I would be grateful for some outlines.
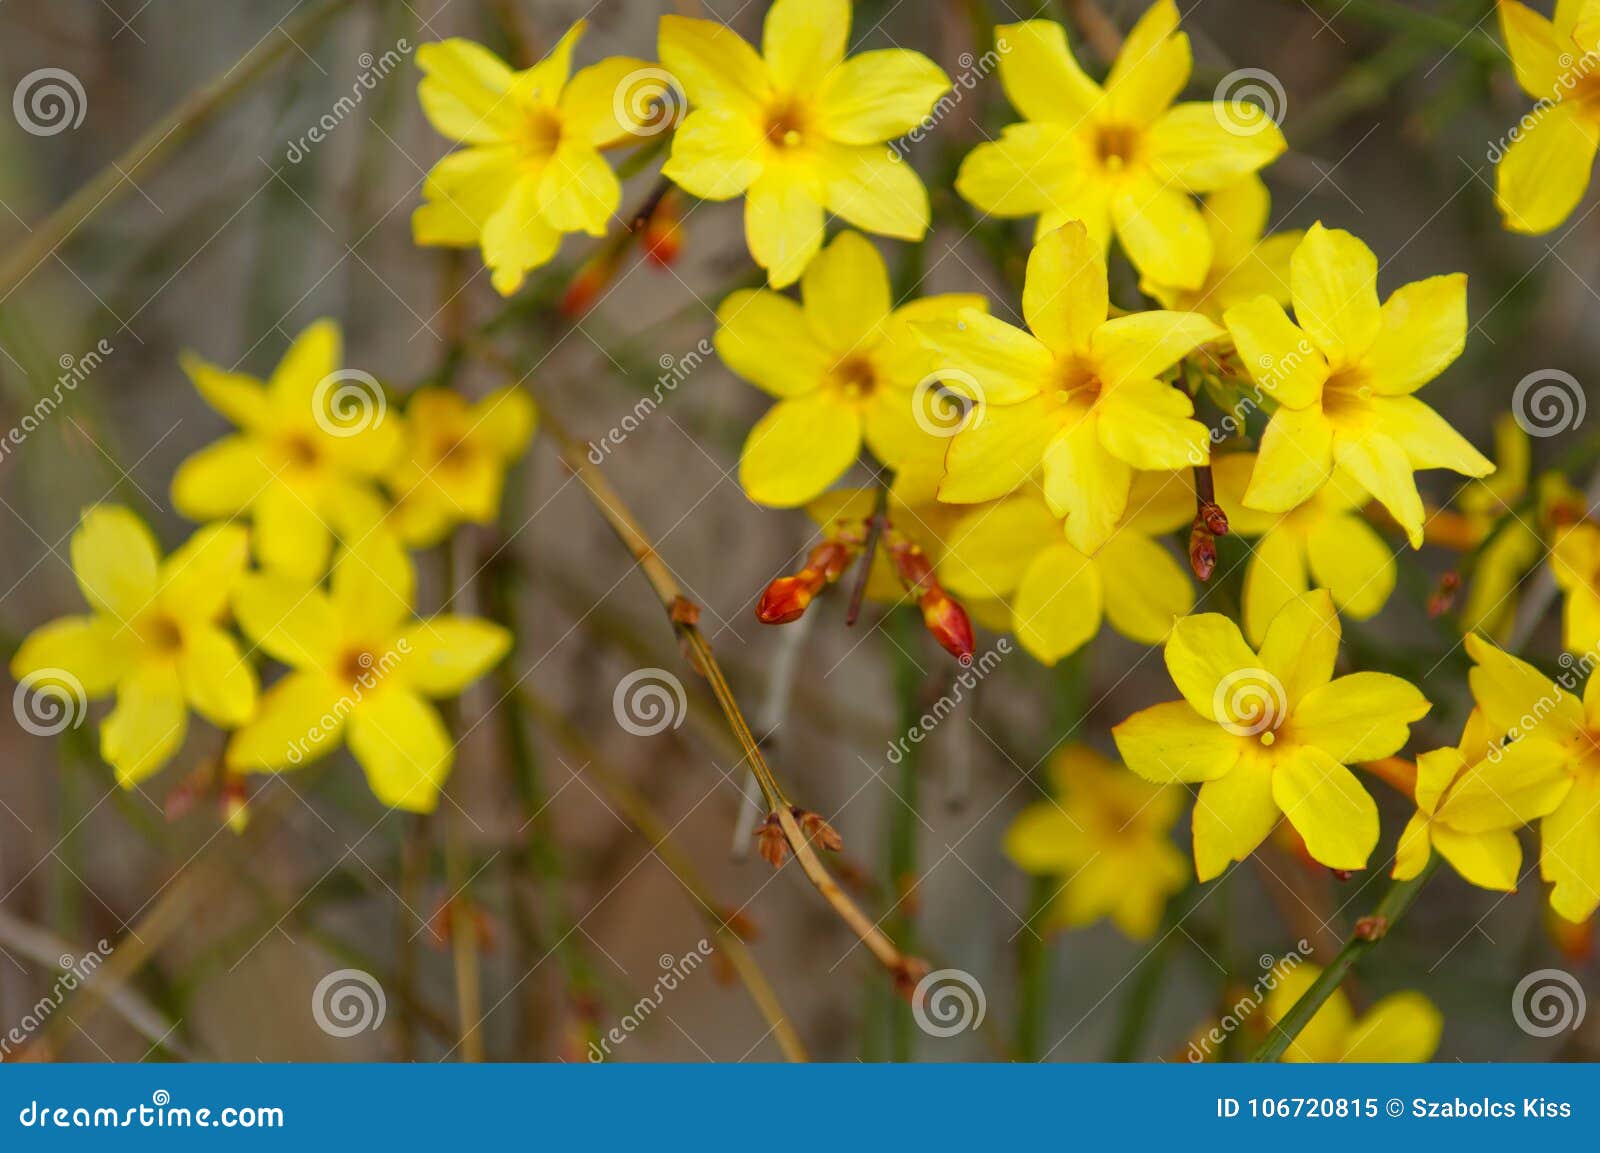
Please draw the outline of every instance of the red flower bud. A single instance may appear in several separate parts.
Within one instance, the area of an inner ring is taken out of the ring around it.
[[[757,607],[757,617],[764,624],[787,624],[799,619],[814,598],[814,592],[802,577],[786,576],[772,581],[763,592]]]
[[[975,646],[974,633],[969,617],[961,605],[936,585],[919,602],[925,626],[943,648],[965,664],[971,661]]]

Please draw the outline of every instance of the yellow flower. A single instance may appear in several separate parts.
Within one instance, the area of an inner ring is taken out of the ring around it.
[[[481,248],[496,290],[505,296],[517,292],[527,272],[550,261],[568,231],[603,236],[620,203],[621,185],[599,150],[648,131],[629,90],[662,71],[638,59],[610,57],[569,77],[572,52],[587,23],[580,19],[538,65],[517,72],[483,46],[462,38],[422,45],[416,55],[424,77],[417,90],[424,112],[437,132],[465,146],[441,159],[428,174],[423,189],[425,201],[412,215],[413,240],[420,245]]]
[[[239,429],[183,461],[172,479],[172,500],[179,513],[196,521],[251,515],[255,553],[262,565],[310,581],[326,571],[334,534],[363,534],[383,515],[374,482],[392,458],[401,438],[397,426],[386,419],[383,391],[366,374],[340,371],[342,338],[337,324],[323,319],[299,335],[266,384],[244,374],[228,371],[186,354],[182,366],[204,399]]]
[[[1210,450],[1207,428],[1194,419],[1191,397],[1157,378],[1198,346],[1222,334],[1215,324],[1196,313],[1152,311],[1109,319],[1105,255],[1076,221],[1041,237],[1029,257],[1022,304],[1031,333],[973,309],[962,309],[956,322],[918,327],[927,344],[938,355],[947,385],[968,389],[981,404],[981,412],[951,441],[940,499],[953,503],[977,503],[1009,494],[1042,467],[1043,493],[1053,512],[1066,518],[1066,538],[1080,553],[1091,554],[1108,540],[1127,506],[1134,469],[1174,470],[1206,462]]]
[[[1494,467],[1434,410],[1410,395],[1453,363],[1464,346],[1466,327],[1466,277],[1461,274],[1434,277],[1398,288],[1380,308],[1377,292],[1377,261],[1371,250],[1353,235],[1314,224],[1290,259],[1294,323],[1277,302],[1264,297],[1230,308],[1224,317],[1241,359],[1260,389],[1278,406],[1261,441],[1257,465],[1245,496],[1246,505],[1264,511],[1287,512],[1320,490],[1336,464],[1389,510],[1416,548],[1422,543],[1424,513],[1413,470],[1442,467],[1473,477],[1488,475]]]
[[[1502,755],[1525,760],[1531,776],[1545,765],[1559,766],[1571,779],[1571,787],[1559,805],[1541,819],[1541,876],[1554,885],[1549,900],[1555,912],[1571,922],[1585,922],[1600,906],[1600,676],[1590,675],[1581,700],[1571,690],[1577,680],[1571,669],[1563,673],[1560,684],[1549,681],[1542,673],[1475,634],[1466,638],[1467,649],[1476,663],[1469,676],[1472,693],[1491,734],[1512,737]],[[1589,656],[1582,667],[1587,671],[1594,661]]]
[[[1583,197],[1589,183],[1600,132],[1600,59],[1593,54],[1600,34],[1594,10],[1585,11],[1585,0],[1559,0],[1553,22],[1514,0],[1498,0],[1500,23],[1518,85],[1539,103],[1512,129],[1496,170],[1496,201],[1507,229],[1528,234],[1546,233],[1565,221]]]
[[[389,520],[406,544],[416,548],[435,545],[458,523],[490,524],[497,518],[507,470],[525,450],[538,417],[532,400],[517,386],[507,386],[472,404],[451,389],[421,388],[408,399],[405,416],[406,448],[385,481],[395,500]]]
[[[1285,1051],[1282,1061],[1293,1063],[1362,1063],[1366,1062],[1419,1063],[1428,1061],[1438,1048],[1443,1026],[1441,1013],[1421,992],[1401,991],[1380,999],[1367,1013],[1357,1017],[1345,992],[1336,989]],[[1268,1019],[1275,1027],[1322,973],[1320,967],[1305,961],[1291,968],[1280,965],[1265,1007]]]
[[[268,573],[245,578],[233,600],[242,631],[291,670],[264,694],[256,719],[233,736],[225,755],[230,768],[252,771],[281,771],[317,759],[345,742],[365,771],[372,791],[386,805],[411,811],[431,812],[453,763],[454,745],[444,722],[428,698],[454,697],[496,664],[509,649],[510,637],[501,626],[474,618],[446,614],[418,621],[413,616],[415,571],[394,535],[379,530],[340,554],[327,590]]]
[[[1270,211],[1270,195],[1260,178],[1253,174],[1208,194],[1203,201],[1204,220],[1211,243],[1211,264],[1201,285],[1193,289],[1161,284],[1149,277],[1141,279],[1141,290],[1169,309],[1199,312],[1220,323],[1226,309],[1264,295],[1284,305],[1290,302],[1290,260],[1304,233],[1296,229],[1264,236]]]
[[[1557,538],[1552,555],[1552,566],[1556,581],[1565,594],[1563,617],[1563,645],[1573,654],[1590,654],[1600,648],[1600,526],[1591,521],[1584,521],[1566,528]]]
[[[751,429],[740,460],[740,481],[752,501],[774,507],[794,507],[810,501],[845,473],[858,457],[863,439],[878,459],[893,468],[944,450],[932,413],[915,411],[915,402],[925,402],[936,362],[911,331],[914,324],[953,318],[963,311],[984,312],[983,298],[966,295],[932,296],[894,308],[887,269],[873,245],[857,233],[843,232],[807,266],[801,285],[802,304],[769,290],[740,291],[729,296],[719,308],[715,346],[723,361],[736,373],[779,400]]]
[[[1393,877],[1403,880],[1420,875],[1435,848],[1464,879],[1481,888],[1508,892],[1516,890],[1523,855],[1515,830],[1557,808],[1572,783],[1557,761],[1543,753],[1537,742],[1515,741],[1507,745],[1493,735],[1481,710],[1472,711],[1457,747],[1426,751],[1417,760],[1416,800],[1418,809],[1402,832],[1394,860]]]
[[[1013,863],[1030,874],[1065,878],[1046,918],[1046,927],[1077,928],[1108,916],[1131,939],[1147,940],[1156,932],[1166,901],[1184,885],[1191,874],[1183,854],[1171,843],[1170,834],[1183,806],[1182,790],[1151,786],[1084,745],[1067,746],[1052,759],[1049,771],[1057,798],[1033,804],[1019,814],[1005,833],[1004,850]]]
[[[1335,469],[1329,482],[1305,503],[1285,514],[1263,513],[1243,505],[1243,496],[1256,459],[1254,454],[1238,453],[1213,458],[1213,472],[1218,500],[1228,516],[1230,533],[1240,537],[1258,537],[1247,562],[1243,595],[1244,634],[1255,645],[1262,641],[1269,625],[1284,605],[1314,587],[1328,588],[1341,614],[1364,621],[1382,609],[1396,585],[1396,565],[1388,544],[1360,513],[1367,496],[1343,471]]]
[[[115,694],[118,702],[101,726],[101,753],[125,789],[154,774],[184,744],[190,708],[219,728],[235,728],[248,720],[256,709],[257,681],[254,669],[222,626],[231,592],[248,562],[248,537],[242,526],[207,525],[163,562],[149,529],[134,513],[119,507],[97,506],[86,511],[71,541],[72,567],[91,614],[58,619],[30,633],[11,660],[11,675],[37,693],[56,696],[52,711],[80,709],[84,700]]]
[[[1024,648],[1045,664],[1053,665],[1095,637],[1104,617],[1121,634],[1146,645],[1162,642],[1176,620],[1190,611],[1195,597],[1186,567],[1156,538],[1190,522],[1195,499],[1185,477],[1170,473],[1137,473],[1125,518],[1097,553],[1087,557],[1065,539],[1062,521],[1034,494],[1021,494],[971,511],[949,531],[941,580],[965,602],[979,598],[1008,598],[1011,603],[1010,627]]]
[[[1203,882],[1219,875],[1231,861],[1242,861],[1273,831],[1281,813],[1301,836],[1311,857],[1332,869],[1363,869],[1380,833],[1376,805],[1347,765],[1394,754],[1407,742],[1410,726],[1432,707],[1412,684],[1388,674],[1359,672],[1333,679],[1341,628],[1328,592],[1319,589],[1292,600],[1271,623],[1259,651],[1248,646],[1235,623],[1220,614],[1197,614],[1178,621],[1166,643],[1166,666],[1185,699],[1139,711],[1112,730],[1128,768],[1157,783],[1202,782],[1192,821],[1197,874]]]
[[[1061,25],[1039,19],[997,28],[1001,80],[1009,100],[1025,120],[1006,128],[999,141],[979,145],[962,163],[956,186],[961,196],[983,211],[997,216],[1039,215],[1040,234],[1079,219],[1103,248],[1114,232],[1140,274],[1156,283],[1191,290],[1200,289],[1214,263],[1212,236],[1190,194],[1217,190],[1261,169],[1284,151],[1286,144],[1276,124],[1254,104],[1215,102],[1172,103],[1188,82],[1192,63],[1188,36],[1177,31],[1179,12],[1172,0],[1154,3],[1128,35],[1103,89],[1084,74],[1070,52]]]
[[[951,87],[946,74],[922,54],[897,48],[844,56],[852,19],[850,0],[775,0],[766,15],[761,56],[732,30],[714,21],[667,15],[660,22],[658,55],[682,85],[693,111],[677,129],[663,174],[693,195],[716,202],[745,195],[745,233],[750,252],[776,289],[794,283],[823,243],[824,208],[862,230],[907,240],[921,240],[929,224],[928,194],[912,167],[883,143],[911,131]]]

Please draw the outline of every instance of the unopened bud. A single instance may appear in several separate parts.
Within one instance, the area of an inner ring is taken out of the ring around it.
[[[943,648],[965,664],[971,661],[976,645],[971,621],[962,606],[940,588],[936,586],[923,595],[919,603],[925,626]]]
[[[764,624],[785,624],[799,619],[814,598],[814,593],[802,577],[786,576],[772,581],[763,592],[757,607],[757,617]]]
[[[754,833],[760,856],[775,868],[782,867],[789,850],[788,842],[776,813],[770,813]]]
[[[805,835],[819,847],[827,851],[836,852],[843,850],[843,841],[835,830],[817,813],[795,808],[792,812]]]
[[[1198,515],[1191,530],[1188,548],[1188,556],[1191,570],[1197,579],[1203,582],[1208,581],[1214,572],[1217,561],[1217,555],[1214,535]]]
[[[618,265],[618,253],[613,245],[608,243],[587,260],[575,275],[563,295],[560,304],[560,310],[568,319],[575,319],[586,314],[616,273]]]
[[[644,226],[641,238],[641,242],[645,258],[656,267],[667,268],[677,260],[682,248],[683,231],[682,222],[676,209],[675,198],[670,195],[664,196]]]
[[[1437,618],[1449,612],[1454,604],[1461,585],[1461,578],[1459,573],[1452,571],[1444,574],[1435,589],[1428,598],[1426,609],[1429,618]]]

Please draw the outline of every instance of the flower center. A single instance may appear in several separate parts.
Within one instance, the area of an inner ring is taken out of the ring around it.
[[[279,445],[283,455],[291,466],[308,469],[316,466],[320,459],[320,449],[308,433],[294,432],[285,436]]]
[[[344,681],[353,684],[368,676],[377,664],[376,656],[366,647],[356,647],[343,651],[337,663],[338,676]]]
[[[1339,369],[1329,376],[1323,388],[1323,406],[1325,414],[1332,418],[1353,416],[1366,409],[1373,394],[1367,370],[1358,364]]]
[[[529,112],[525,123],[523,143],[532,157],[541,160],[546,159],[555,153],[562,139],[562,124],[559,116],[554,110],[540,107]]]
[[[436,447],[436,453],[439,467],[458,471],[466,468],[475,456],[475,449],[464,436],[455,436],[440,441]]]
[[[141,632],[146,642],[157,651],[167,654],[175,654],[183,648],[182,630],[176,621],[169,615],[162,613],[153,616],[145,621]]]
[[[872,394],[877,384],[876,373],[871,363],[865,356],[849,355],[840,360],[833,368],[833,378],[836,386],[848,399],[863,399]]]
[[[797,101],[790,99],[776,104],[769,109],[765,133],[767,139],[773,146],[783,149],[794,149],[803,144],[808,130],[808,118],[804,106]]]
[[[1103,391],[1103,383],[1098,376],[1092,363],[1080,357],[1064,357],[1057,360],[1057,373],[1054,383],[1061,402],[1074,401],[1091,406]]]
[[[1132,164],[1138,158],[1141,142],[1141,130],[1135,126],[1120,124],[1105,124],[1098,127],[1095,138],[1095,149],[1096,157],[1102,168],[1116,171]]]

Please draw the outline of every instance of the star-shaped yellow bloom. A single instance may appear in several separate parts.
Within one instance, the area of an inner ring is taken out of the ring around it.
[[[566,232],[604,235],[620,203],[621,185],[600,150],[656,129],[644,123],[649,111],[639,92],[666,84],[659,69],[642,60],[615,56],[570,75],[572,53],[587,24],[580,19],[540,63],[517,72],[483,46],[461,38],[420,46],[416,59],[425,76],[417,91],[425,114],[438,132],[464,146],[441,159],[429,172],[423,187],[425,201],[412,216],[416,244],[481,248],[497,292],[515,294],[528,272],[550,261]]]
[[[1029,257],[1022,303],[1029,332],[976,310],[963,310],[955,323],[919,326],[925,342],[935,352],[950,387],[969,391],[982,409],[951,443],[940,499],[954,503],[976,503],[1005,496],[1042,468],[1043,494],[1053,512],[1066,518],[1066,538],[1080,552],[1090,555],[1108,540],[1127,506],[1134,469],[1175,470],[1207,461],[1210,439],[1186,393],[1156,379],[1198,346],[1221,335],[1221,329],[1197,313],[1153,311],[1107,319],[1109,304],[1105,254],[1075,221],[1041,237]]]
[[[1085,75],[1069,50],[1061,25],[1037,19],[996,29],[999,69],[1006,96],[1025,120],[1006,128],[997,142],[981,144],[964,160],[955,185],[961,196],[985,212],[1000,216],[1038,215],[1041,235],[1071,220],[1081,220],[1102,248],[1114,233],[1140,273],[1153,282],[1187,290],[1200,290],[1214,264],[1213,238],[1190,194],[1217,190],[1261,169],[1284,151],[1286,144],[1276,124],[1256,105],[1240,101],[1172,103],[1188,82],[1192,63],[1188,36],[1178,31],[1179,12],[1173,0],[1159,0],[1148,9],[1126,39],[1103,88]]]
[[[1194,514],[1194,494],[1185,477],[1170,473],[1138,473],[1123,521],[1099,550],[1087,557],[1066,540],[1063,523],[1035,493],[1022,493],[970,511],[949,530],[941,579],[965,604],[980,598],[1006,598],[1012,606],[1008,626],[1029,653],[1051,666],[1092,640],[1105,618],[1119,633],[1143,644],[1161,643],[1177,620],[1193,607],[1194,591],[1186,568],[1158,538],[1190,522]]]
[[[1063,878],[1045,922],[1045,928],[1077,928],[1107,917],[1133,940],[1148,940],[1157,930],[1165,904],[1190,878],[1188,862],[1169,838],[1183,805],[1182,790],[1149,785],[1086,746],[1072,744],[1053,757],[1048,770],[1056,797],[1032,804],[1017,816],[1005,833],[1004,851],[1014,864],[1030,874]]]
[[[1452,363],[1464,348],[1466,329],[1466,277],[1461,274],[1434,277],[1401,287],[1380,306],[1377,291],[1377,260],[1369,247],[1348,232],[1313,225],[1290,258],[1294,323],[1279,304],[1265,297],[1230,308],[1224,316],[1240,358],[1262,392],[1278,406],[1266,430],[1244,503],[1261,511],[1286,512],[1310,498],[1327,482],[1336,464],[1387,508],[1417,548],[1422,543],[1424,511],[1413,473],[1417,469],[1446,468],[1471,477],[1487,476],[1495,467],[1434,410],[1411,395]]]
[[[1552,567],[1557,583],[1564,593],[1563,624],[1563,644],[1568,651],[1575,654],[1593,653],[1600,649],[1600,526],[1592,521],[1582,521],[1559,532],[1552,555]]]
[[[884,143],[908,133],[922,121],[951,86],[944,72],[922,54],[896,48],[845,56],[852,15],[850,0],[775,0],[766,14],[761,56],[734,31],[715,21],[666,15],[659,25],[659,56],[682,85],[693,110],[677,129],[663,174],[694,196],[717,201],[745,196],[745,233],[750,252],[776,289],[794,283],[823,243],[824,208],[864,231],[910,240],[922,239],[930,220],[927,193],[915,171]]]
[[[1600,677],[1591,673],[1581,699],[1571,689],[1578,677],[1569,668],[1560,684],[1552,682],[1536,669],[1476,635],[1468,635],[1465,645],[1476,664],[1469,676],[1473,696],[1492,736],[1512,739],[1499,755],[1518,758],[1534,776],[1541,766],[1558,766],[1571,778],[1571,786],[1558,806],[1541,819],[1541,876],[1553,885],[1549,900],[1555,913],[1572,922],[1586,922],[1600,906]],[[1587,672],[1594,662],[1591,654],[1583,667]]]
[[[1514,0],[1498,0],[1500,24],[1518,86],[1539,103],[1505,137],[1496,168],[1496,201],[1507,229],[1528,234],[1546,233],[1562,224],[1581,201],[1590,181],[1600,133],[1600,8],[1587,0],[1558,0],[1553,21]]]
[[[163,562],[149,529],[135,514],[118,506],[97,506],[86,511],[70,542],[75,580],[91,609],[90,615],[61,618],[30,633],[11,660],[11,675],[35,692],[55,695],[54,709],[78,709],[84,701],[116,693],[117,704],[101,725],[101,753],[123,787],[131,787],[155,773],[184,744],[190,708],[220,728],[235,728],[250,719],[257,705],[257,679],[253,668],[224,627],[229,597],[248,561],[248,536],[240,525],[205,526]]]
[[[1212,458],[1217,500],[1227,514],[1230,534],[1244,538],[1257,537],[1246,566],[1243,597],[1244,634],[1254,644],[1260,644],[1270,623],[1287,603],[1314,587],[1327,588],[1340,612],[1351,619],[1364,620],[1376,614],[1387,603],[1396,583],[1396,564],[1387,542],[1360,514],[1368,495],[1339,469],[1313,497],[1287,513],[1263,513],[1246,506],[1242,501],[1257,458],[1252,453],[1235,453]]]
[[[1154,783],[1201,783],[1192,822],[1197,875],[1203,881],[1219,876],[1231,861],[1243,861],[1271,832],[1282,814],[1299,834],[1312,858],[1333,869],[1364,869],[1380,834],[1376,804],[1346,765],[1394,754],[1407,742],[1410,726],[1432,707],[1412,684],[1387,674],[1362,671],[1333,679],[1341,633],[1330,595],[1320,588],[1290,602],[1271,623],[1259,651],[1248,646],[1235,623],[1218,613],[1187,616],[1175,624],[1165,650],[1167,668],[1185,699],[1145,709],[1112,730],[1126,765]]]
[[[437,544],[454,527],[463,522],[488,525],[497,518],[507,470],[524,451],[536,425],[537,413],[531,398],[519,387],[508,385],[473,404],[454,390],[435,388],[420,389],[408,399],[404,421],[405,447],[385,481],[395,501],[389,519],[405,543],[416,549]]]
[[[1357,1017],[1346,993],[1336,989],[1285,1051],[1282,1060],[1289,1063],[1419,1063],[1428,1061],[1437,1051],[1444,1021],[1438,1009],[1423,994],[1413,991],[1401,991],[1380,999],[1368,1012]],[[1269,1024],[1277,1025],[1322,973],[1320,967],[1304,961],[1291,968],[1279,965],[1265,1008]]]
[[[1392,876],[1402,880],[1420,875],[1434,849],[1468,882],[1485,889],[1508,892],[1516,890],[1523,855],[1515,830],[1555,809],[1570,789],[1571,780],[1557,760],[1545,754],[1537,742],[1514,741],[1507,745],[1493,735],[1481,710],[1472,711],[1457,747],[1427,751],[1417,758],[1416,811],[1400,836]]]
[[[857,459],[863,440],[882,463],[897,468],[931,454],[943,455],[943,427],[928,406],[936,361],[913,333],[913,325],[985,310],[981,296],[935,295],[894,308],[888,271],[873,245],[857,233],[844,232],[808,265],[801,283],[802,304],[767,289],[732,293],[720,306],[714,344],[721,358],[734,372],[779,400],[754,426],[745,443],[738,475],[752,501],[774,507],[794,507],[810,501],[845,473]]]
[[[204,399],[239,429],[183,461],[172,479],[172,500],[180,514],[201,521],[249,514],[253,522],[253,546],[261,565],[311,581],[326,572],[334,535],[360,535],[383,515],[375,480],[389,465],[401,441],[397,424],[386,419],[385,395],[371,376],[341,370],[342,338],[337,324],[323,319],[308,327],[296,340],[265,384],[251,376],[222,369],[193,356],[185,356],[182,366]]]
[[[340,554],[326,591],[280,575],[247,576],[233,598],[242,630],[267,654],[289,666],[290,672],[264,693],[256,719],[233,736],[225,757],[230,768],[248,771],[280,771],[308,763],[346,743],[364,770],[373,793],[386,805],[415,812],[432,811],[454,761],[454,743],[431,698],[454,697],[501,660],[510,646],[510,635],[496,623],[449,614],[416,621],[413,615],[415,570],[393,534],[378,530]]]

